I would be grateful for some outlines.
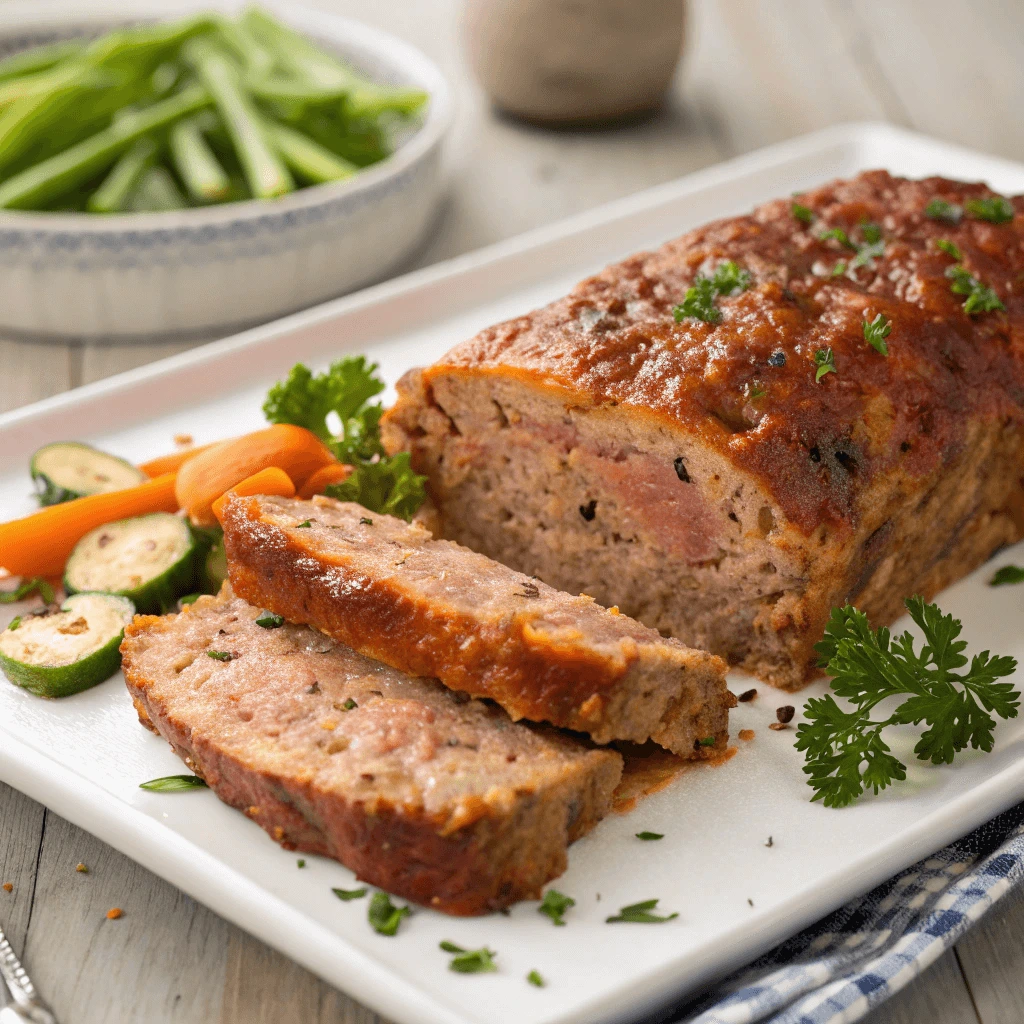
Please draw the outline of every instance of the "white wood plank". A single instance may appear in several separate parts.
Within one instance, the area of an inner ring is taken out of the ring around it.
[[[1024,1020],[1024,893],[1019,889],[1005,897],[1000,904],[959,942],[957,951],[965,976],[983,1024],[1018,1024]]]
[[[76,383],[72,376],[72,364],[69,345],[24,341],[0,340],[0,367],[3,371],[3,386],[0,390],[0,412],[5,412],[66,390]]]
[[[889,1000],[863,1018],[863,1024],[957,1024],[991,1024],[987,1018],[979,1018],[970,997],[953,950],[949,950],[917,979]]]
[[[26,964],[35,982],[61,1021],[77,1024],[108,1024],[113,1021],[145,1021],[149,1024],[187,1024],[218,1019],[229,926],[210,911],[95,838],[49,812],[43,838],[28,937],[24,947]],[[121,919],[107,920],[106,913],[116,907],[124,911]],[[88,874],[75,870],[80,861],[88,867]]]
[[[13,887],[10,893],[0,887],[0,925],[17,953],[23,949],[30,919],[36,878],[36,869],[44,822],[44,807],[0,782],[0,885],[9,884]],[[0,994],[0,1006],[4,1000]]]

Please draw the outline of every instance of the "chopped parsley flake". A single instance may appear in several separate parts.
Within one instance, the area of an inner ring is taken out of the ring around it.
[[[663,923],[678,917],[678,913],[673,913],[667,916],[663,916],[653,913],[659,901],[658,899],[652,899],[622,907],[617,915],[606,918],[606,923]]]
[[[864,245],[858,248],[857,254],[850,266],[854,269],[862,267],[873,267],[875,259],[880,257],[884,254],[885,244],[884,240],[879,240]]]
[[[307,520],[297,525],[295,528],[311,528],[311,520]]]
[[[817,368],[815,375],[815,382],[818,383],[827,373],[837,373],[832,347],[817,350],[814,355],[814,362]]]
[[[352,890],[347,890],[339,888],[331,888],[336,897],[343,901],[350,901],[362,898],[366,895],[368,890],[364,887]]]
[[[673,316],[676,322],[681,322],[690,316],[708,323],[717,324],[722,320],[722,313],[714,303],[718,295],[734,295],[749,288],[752,280],[749,272],[741,268],[733,261],[727,260],[720,263],[711,279],[699,274],[686,292],[683,303],[673,307]]]
[[[841,276],[847,272],[847,262],[844,260],[838,260],[831,273],[831,277],[835,278]]]
[[[963,258],[963,254],[957,245],[952,241],[945,239],[938,239],[935,243],[937,248],[959,262]]]
[[[269,612],[255,620],[255,624],[266,629],[273,629],[282,627],[285,621],[283,617],[274,613]]]
[[[540,988],[545,986],[545,981],[538,971],[532,969],[527,976],[527,981],[534,986]]]
[[[373,520],[368,517],[361,517],[359,521],[361,525],[373,525]]]
[[[390,936],[395,936],[402,920],[412,912],[408,906],[397,906],[393,904],[388,894],[383,892],[376,892],[370,902],[368,909],[368,921],[375,931],[381,935]]]
[[[767,392],[764,386],[758,381],[752,381],[745,384],[745,391],[746,397],[750,400],[754,400],[762,398],[766,396]]]
[[[8,629],[12,631],[17,629],[20,625],[22,621],[22,616],[16,616],[9,624]]]
[[[958,205],[939,198],[934,198],[927,205],[925,209],[925,215],[931,219],[953,224],[957,224],[963,216],[963,209]]]
[[[857,248],[850,239],[847,233],[844,229],[838,227],[834,227],[823,232],[818,236],[821,241],[835,240],[845,247],[854,250]]]
[[[814,221],[815,217],[814,211],[808,207],[797,202],[793,202],[791,208],[792,214],[794,218],[806,225],[810,225]]]
[[[1007,565],[998,569],[990,581],[990,586],[995,586],[1024,583],[1024,568],[1014,565]]]
[[[306,863],[305,859],[297,859],[297,867],[301,869],[306,867]]]
[[[714,746],[716,741],[714,735],[701,738],[698,741],[699,745],[705,747],[710,747]]]
[[[645,841],[654,841],[664,838],[664,834],[655,833],[650,831],[643,831],[635,834],[635,838]]]
[[[863,334],[865,339],[871,347],[884,356],[888,356],[888,347],[886,339],[891,332],[891,322],[886,319],[880,312],[871,322],[863,321]]]
[[[1008,199],[1000,195],[980,199],[968,199],[965,204],[965,210],[970,216],[996,224],[1006,223],[1014,219],[1014,208]]]
[[[537,911],[549,917],[556,926],[564,926],[563,916],[571,907],[575,906],[575,900],[553,889],[549,889],[545,893],[542,901]]]
[[[234,653],[223,651],[213,651],[211,650],[206,652],[208,657],[223,662],[228,662],[234,659]]]
[[[358,707],[357,703],[353,698],[348,698],[342,705],[342,709],[345,711],[349,711]]]
[[[140,784],[139,788],[149,791],[158,792],[180,792],[203,788],[207,788],[207,783],[201,778],[194,775],[183,774],[157,778]]]
[[[23,600],[35,593],[39,595],[45,604],[52,604],[55,599],[55,594],[52,586],[43,577],[36,577],[21,582],[15,590],[0,592],[0,604],[15,603]]]
[[[963,304],[964,311],[969,315],[973,315],[977,313],[1005,310],[1005,306],[993,289],[983,284],[971,275],[963,266],[959,264],[946,269],[946,276],[952,280],[951,289],[955,294],[967,296]]]
[[[874,223],[865,221],[861,225],[861,233],[865,243],[872,245],[882,241],[882,232],[880,227]]]
[[[450,970],[460,973],[480,973],[493,972],[497,970],[497,966],[493,959],[498,953],[485,947],[475,950],[467,950],[449,941],[445,940],[439,943],[439,947],[444,951],[454,955],[449,965]]]

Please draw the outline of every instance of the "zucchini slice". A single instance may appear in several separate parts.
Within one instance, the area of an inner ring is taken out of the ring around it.
[[[0,634],[0,667],[10,681],[41,697],[54,698],[69,696],[101,683],[118,671],[121,662],[120,645],[125,627],[132,619],[135,610],[131,600],[109,594],[79,593],[68,598],[59,610],[28,614],[17,619]]]
[[[99,591],[128,597],[141,614],[171,609],[179,597],[194,589],[196,546],[191,529],[184,519],[169,513],[154,513],[149,515],[117,521],[92,530],[81,539],[70,555],[65,569],[64,586],[68,593]]]
[[[37,450],[31,458],[30,471],[37,489],[40,503],[45,506],[59,503],[83,496],[128,488],[144,482],[147,478],[143,472],[128,462],[82,443],[72,442],[61,442],[47,445]]]

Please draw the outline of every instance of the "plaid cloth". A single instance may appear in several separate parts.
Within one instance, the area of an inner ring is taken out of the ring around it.
[[[696,1000],[675,1006],[647,1019],[647,1024],[850,1024],[893,995],[930,965],[1024,877],[1024,804],[1020,804],[786,941]]]

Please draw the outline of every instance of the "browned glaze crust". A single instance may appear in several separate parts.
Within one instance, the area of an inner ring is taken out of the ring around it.
[[[567,297],[539,310],[485,330],[424,371],[424,380],[454,372],[509,375],[563,393],[571,404],[582,408],[621,405],[698,436],[763,485],[792,525],[807,536],[823,525],[848,531],[857,524],[861,500],[879,479],[895,470],[922,478],[961,452],[971,418],[1021,423],[1024,413],[1024,199],[1014,198],[1016,218],[1001,225],[966,216],[956,226],[927,218],[924,208],[935,197],[959,204],[992,194],[985,186],[934,178],[914,182],[874,171],[810,191],[798,200],[815,214],[811,225],[796,219],[789,199],[770,202],[746,216],[713,222],[651,252],[635,255],[581,283]],[[690,318],[676,324],[671,313],[699,272],[710,273],[727,258],[753,274],[753,286],[737,296],[718,299],[724,317],[718,326]],[[1007,310],[968,317],[945,272],[955,261],[934,245],[939,238],[955,242],[970,273],[996,291]],[[856,254],[837,240],[818,237],[828,228],[843,228],[857,244],[865,221],[881,227],[885,251],[869,264],[833,277],[837,261],[853,262]],[[862,324],[880,314],[892,323],[887,359],[865,343]],[[838,370],[815,382],[814,352],[831,347]]]
[[[622,768],[617,754],[580,748],[573,763],[573,739],[542,732],[566,756],[562,782],[526,787],[495,800],[478,799],[473,809],[460,802],[456,821],[449,808],[432,814],[423,807],[391,801],[382,787],[364,786],[370,792],[343,797],[302,763],[288,768],[279,750],[266,750],[266,740],[256,735],[239,744],[234,709],[225,698],[224,731],[201,728],[165,678],[153,678],[144,672],[145,646],[159,633],[174,633],[176,616],[138,616],[126,630],[123,651],[126,683],[142,724],[163,736],[190,768],[207,782],[221,800],[244,812],[284,848],[333,857],[349,867],[361,879],[390,892],[452,915],[477,915],[500,909],[522,899],[539,898],[543,884],[566,870],[566,845],[592,829],[607,811]],[[278,667],[260,685],[279,692],[299,683]],[[224,594],[215,600],[223,606],[244,604]],[[219,700],[196,695],[195,700]]]

